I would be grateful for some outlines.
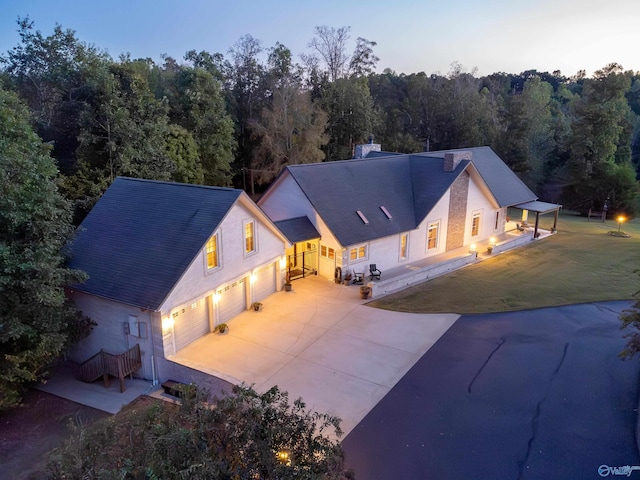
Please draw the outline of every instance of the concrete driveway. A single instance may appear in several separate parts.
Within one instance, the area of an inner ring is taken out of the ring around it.
[[[275,385],[289,393],[290,399],[301,397],[310,409],[320,412],[330,412],[340,417],[345,435],[376,405],[458,318],[455,314],[428,315],[400,313],[370,308],[359,298],[359,287],[338,285],[317,276],[293,282],[293,292],[278,292],[265,300],[262,312],[247,311],[229,322],[229,332],[223,335],[209,334],[179,351],[171,360],[238,384],[244,382],[262,393]]]
[[[372,480],[418,479],[488,479],[596,479],[611,471],[608,467],[640,466],[635,434],[637,416],[640,361],[620,361],[618,354],[625,344],[618,317],[621,310],[629,306],[630,302],[608,302],[507,313],[464,316],[427,352],[391,391],[343,441],[348,466],[353,468],[357,477]],[[631,478],[640,477],[640,472],[628,470]]]

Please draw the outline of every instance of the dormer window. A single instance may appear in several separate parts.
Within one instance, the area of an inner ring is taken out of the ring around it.
[[[380,208],[385,215],[388,219],[392,219],[392,217],[390,213],[385,206],[380,206]]]
[[[359,210],[356,211],[356,212],[364,224],[367,225],[370,223],[363,213]]]

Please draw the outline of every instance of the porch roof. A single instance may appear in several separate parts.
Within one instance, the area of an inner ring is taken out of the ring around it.
[[[542,214],[545,214],[550,212],[559,210],[563,205],[557,204],[544,202],[535,200],[537,201],[526,202],[514,206],[514,207],[522,210],[526,210]]]
[[[320,238],[321,236],[309,219],[305,216],[298,217],[274,222],[275,224],[291,243],[295,243],[308,240]]]

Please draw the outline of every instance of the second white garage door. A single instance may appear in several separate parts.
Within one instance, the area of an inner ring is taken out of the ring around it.
[[[256,272],[256,280],[253,289],[254,289],[253,293],[254,301],[262,300],[276,291],[275,269],[274,264],[270,264],[270,265]]]
[[[227,285],[218,291],[219,296],[218,303],[218,323],[224,323],[246,310],[246,296],[245,291],[246,285],[245,278],[241,279],[228,285]]]

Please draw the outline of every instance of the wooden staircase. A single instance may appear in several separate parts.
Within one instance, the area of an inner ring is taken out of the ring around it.
[[[125,390],[124,378],[142,367],[140,348],[139,344],[137,344],[125,352],[120,354],[112,354],[102,350],[81,364],[80,365],[80,379],[85,382],[90,383],[103,376],[105,388],[110,387],[111,377],[117,377],[120,382],[120,390],[122,394]]]

